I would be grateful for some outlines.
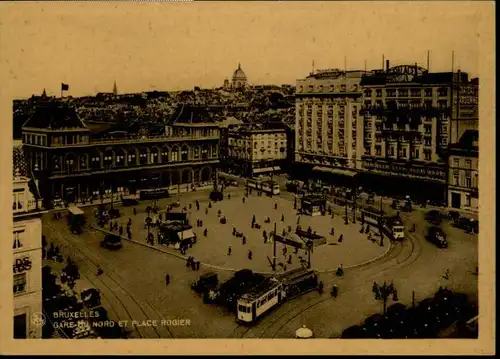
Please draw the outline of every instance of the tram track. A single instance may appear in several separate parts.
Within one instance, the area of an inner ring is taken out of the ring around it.
[[[140,303],[136,296],[130,293],[121,282],[130,285],[121,276],[117,274],[113,267],[97,254],[92,252],[94,259],[81,248],[81,243],[73,239],[60,237],[64,243],[59,240],[59,244],[69,249],[69,252],[76,250],[85,258],[80,258],[79,262],[88,269],[90,273],[95,273],[98,267],[97,262],[106,262],[107,264],[105,273],[101,277],[93,276],[96,280],[92,280],[88,275],[87,279],[97,287],[98,282],[109,291],[126,313],[125,317],[121,317],[118,313],[117,308],[113,306],[116,314],[121,320],[139,321],[148,320],[151,316],[142,308],[146,307],[155,314],[155,318],[162,319],[161,315],[157,312],[149,301],[142,298],[140,301],[146,303]],[[136,326],[135,330],[141,338],[162,338],[162,336],[154,326],[147,326],[140,329]],[[129,307],[116,292],[122,292],[133,304],[134,308],[140,315],[136,317],[133,316]],[[173,334],[167,326],[161,326],[165,328],[171,338],[175,338]],[[95,270],[89,266],[91,262]],[[48,225],[53,229],[53,225]],[[153,330],[148,330],[149,327]]]
[[[252,331],[258,331],[254,337],[263,338],[275,338],[284,327],[298,316],[311,309],[326,302],[336,300],[329,295],[325,296],[308,298],[305,303],[293,305],[294,299],[290,302],[286,302],[277,309],[284,314],[272,316],[272,313],[268,313],[254,326],[247,326],[239,324],[229,335],[230,338],[245,338]],[[349,269],[345,269],[346,275],[350,276],[354,274],[358,275],[369,270],[376,273],[364,278],[362,282],[348,288],[342,293],[347,293],[366,285],[378,276],[390,270],[399,269],[410,265],[420,257],[420,245],[416,238],[407,236],[408,240],[398,244],[394,244],[392,249],[385,256],[374,262],[369,263]],[[346,278],[344,277],[330,279],[326,285],[336,282],[343,282]],[[397,261],[386,267],[387,263],[394,262],[395,259]],[[403,254],[403,259],[397,260]],[[264,326],[264,328],[259,330],[260,326]],[[277,328],[272,328],[277,325],[278,324]],[[380,270],[376,269],[382,267]]]

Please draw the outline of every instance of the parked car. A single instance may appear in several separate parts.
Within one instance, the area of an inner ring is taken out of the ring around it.
[[[468,232],[477,233],[478,233],[479,227],[479,222],[476,220],[470,219],[463,217],[459,217],[454,220],[453,225],[454,227],[462,229]]]
[[[448,243],[446,239],[446,235],[442,229],[438,227],[430,227],[428,231],[427,238],[431,243],[433,243],[440,248],[446,248],[448,247]]]
[[[428,212],[427,213],[425,217],[426,220],[434,225],[440,225],[442,221],[442,214],[437,210],[432,210]]]

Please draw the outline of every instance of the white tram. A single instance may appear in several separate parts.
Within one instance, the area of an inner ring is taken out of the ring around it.
[[[405,236],[404,235],[404,225],[402,220],[400,217],[394,216],[392,217],[386,216],[384,212],[370,207],[361,210],[362,216],[364,218],[364,222],[371,225],[378,226],[382,223],[382,228],[385,233],[390,238],[394,240],[403,240]]]
[[[404,226],[403,222],[400,217],[395,216],[394,217],[390,217],[385,220],[384,224],[384,228],[386,232],[392,239],[397,240],[403,240],[405,236],[404,233]]]
[[[271,193],[274,195],[279,195],[280,191],[279,184],[273,181],[268,180],[264,181],[258,180],[260,179],[251,178],[246,180],[246,187],[255,189],[260,190],[267,193]]]
[[[278,276],[267,278],[259,285],[249,292],[242,295],[237,301],[237,308],[236,321],[240,323],[253,323],[272,308],[281,303],[286,299],[290,299],[306,292],[317,288],[317,274],[311,269],[298,268]]]

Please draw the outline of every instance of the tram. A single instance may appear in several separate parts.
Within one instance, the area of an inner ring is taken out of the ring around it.
[[[246,180],[246,187],[249,188],[253,188],[258,190],[262,190],[263,192],[270,193],[274,195],[279,195],[280,191],[279,184],[273,181],[268,180],[264,181],[259,180],[254,178],[250,178]]]
[[[365,223],[376,226],[377,227],[382,226],[383,230],[386,234],[390,238],[394,240],[403,240],[405,236],[404,235],[404,224],[401,218],[397,216],[387,216],[383,211],[376,209],[372,207],[368,207],[361,210],[361,215]]]
[[[75,206],[69,206],[68,209],[68,225],[70,226],[72,233],[77,234],[81,234],[83,230],[83,227],[85,223],[85,216],[83,211],[79,208]]]
[[[276,276],[267,278],[259,285],[250,291],[242,295],[237,301],[237,305],[236,322],[241,323],[249,324],[255,322],[263,315],[286,300],[297,296],[311,290],[316,289],[318,284],[317,275],[313,269],[298,268],[297,269],[287,272],[280,276]]]
[[[385,219],[384,224],[384,228],[385,232],[389,235],[389,237],[395,240],[403,240],[405,236],[404,233],[404,226],[403,222],[401,218],[396,216],[392,216],[394,217],[389,217]]]

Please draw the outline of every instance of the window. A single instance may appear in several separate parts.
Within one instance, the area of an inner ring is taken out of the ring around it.
[[[376,90],[376,97],[382,97],[382,91],[383,90],[380,89]]]
[[[17,249],[22,247],[21,237],[21,233],[25,232],[23,231],[14,231],[13,234],[13,249]]]
[[[23,209],[24,205],[24,191],[21,191],[13,193],[13,210],[19,210]]]
[[[470,177],[466,177],[465,180],[465,186],[469,188],[472,186],[471,183],[471,179]]]
[[[404,157],[408,156],[406,155],[407,151],[406,153],[406,148],[403,148],[402,155]]]
[[[454,167],[457,167],[458,169],[459,165],[459,159],[455,158],[454,160],[453,158],[453,163]]]
[[[438,96],[443,97],[448,95],[448,89],[446,88],[439,88],[438,92]]]
[[[425,97],[432,97],[432,88],[426,88],[425,91]]]
[[[472,205],[471,204],[471,198],[470,194],[466,194],[466,201],[465,205],[468,206]]]
[[[427,146],[431,146],[431,138],[427,137],[425,137],[424,140],[424,145]]]
[[[417,158],[421,157],[419,155],[419,149],[416,149],[415,152],[415,158],[419,159]]]
[[[472,162],[473,161],[469,160],[464,161],[466,162],[466,167],[467,169],[471,169],[472,167]]]
[[[26,277],[26,273],[19,273],[21,274],[16,274],[14,275],[13,288],[14,295],[24,293],[26,290],[26,284],[27,282]]]
[[[431,161],[431,153],[430,151],[426,151],[424,152],[425,158],[425,160],[429,161],[430,159]]]
[[[406,89],[401,89],[398,91],[398,95],[401,97],[407,97],[408,95],[408,90]]]
[[[459,186],[459,176],[454,176],[454,184],[455,186]]]

